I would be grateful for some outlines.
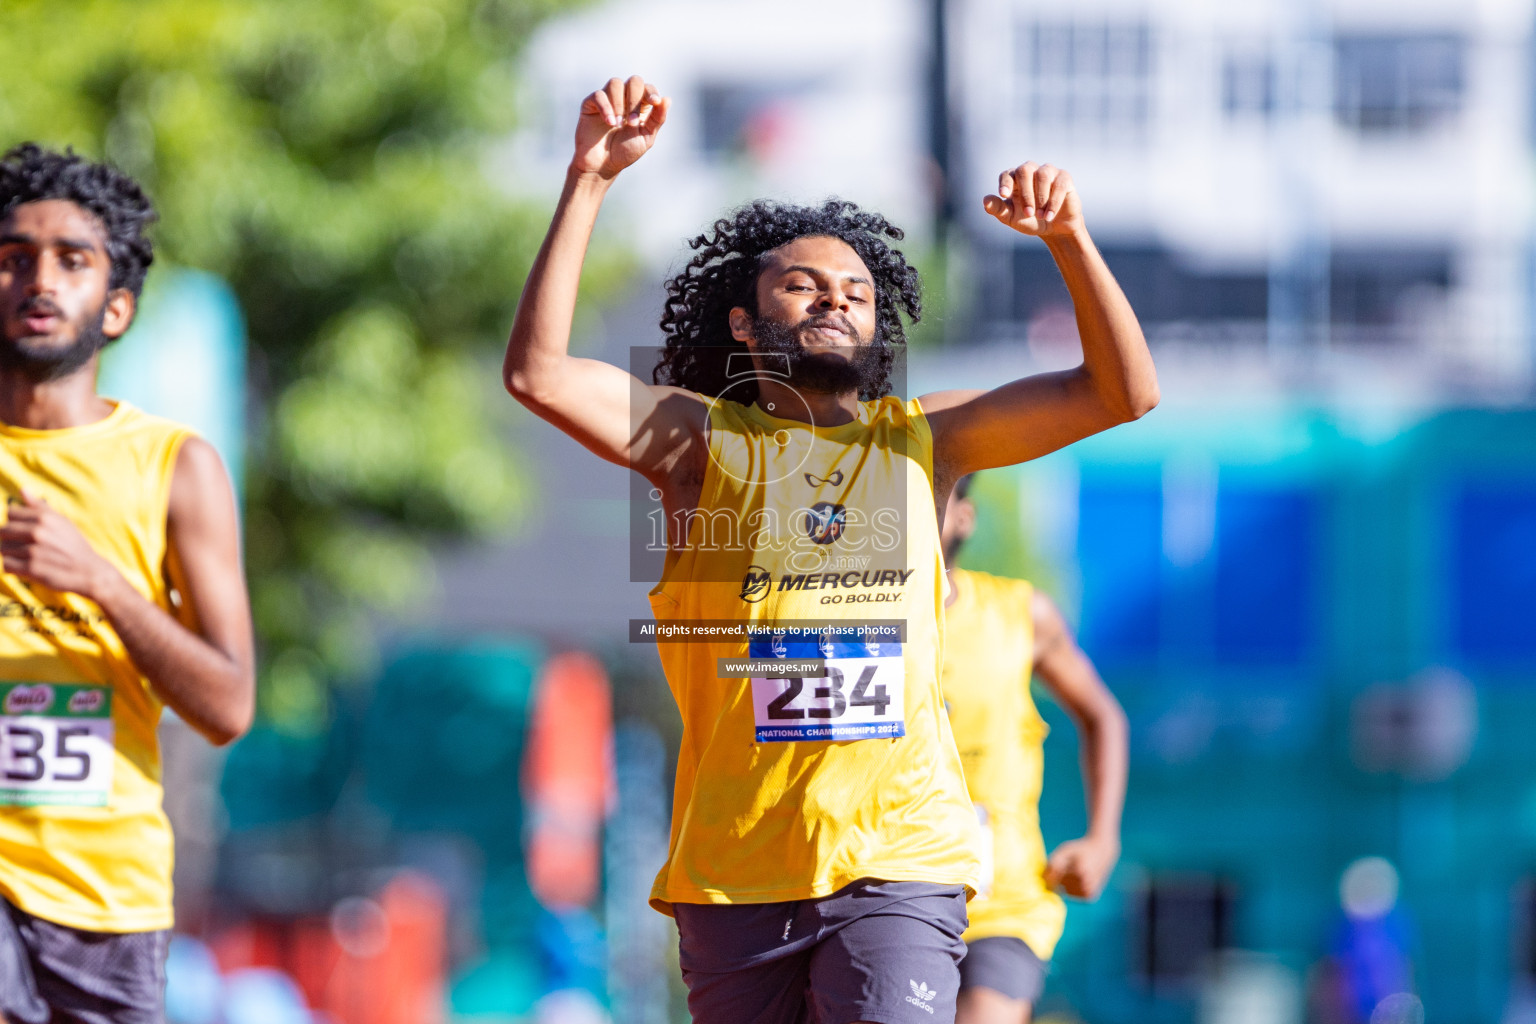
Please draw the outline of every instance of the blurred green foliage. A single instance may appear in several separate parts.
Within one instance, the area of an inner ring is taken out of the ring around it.
[[[162,259],[218,273],[232,285],[248,317],[254,409],[246,485],[248,562],[263,663],[262,708],[268,722],[299,733],[322,728],[330,681],[361,676],[373,668],[373,628],[381,614],[403,616],[433,593],[429,543],[508,527],[529,488],[506,441],[510,402],[501,400],[495,366],[523,278],[547,223],[547,212],[510,200],[484,173],[488,145],[515,129],[520,51],[534,24],[570,0],[0,0],[0,145],[28,139],[108,158],[144,183],[162,214],[155,236]],[[598,259],[587,282],[600,288],[624,269],[620,258]]]
[[[961,548],[956,561],[959,567],[1028,580],[1059,603],[1072,604],[1064,593],[1059,572],[1038,550],[1038,524],[1031,522],[1021,491],[1021,474],[1016,466],[976,473],[968,495],[977,508],[975,531]]]

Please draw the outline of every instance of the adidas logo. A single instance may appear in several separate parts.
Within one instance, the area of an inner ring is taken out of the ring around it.
[[[937,991],[929,989],[924,983],[909,979],[909,985],[913,994],[906,997],[905,1001],[914,1005],[931,1014],[935,1012],[930,1002],[937,996]]]

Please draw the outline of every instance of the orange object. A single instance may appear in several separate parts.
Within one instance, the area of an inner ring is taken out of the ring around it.
[[[523,769],[523,790],[529,823],[526,858],[529,887],[545,906],[588,906],[597,898],[601,873],[601,827],[614,801],[611,698],[606,673],[594,656],[573,652],[555,656],[546,664],[537,684]]]
[[[325,1011],[338,1024],[440,1024],[444,1018],[447,953],[447,906],[444,896],[431,878],[405,871],[390,881],[375,899],[351,898],[340,901],[328,918],[271,919],[242,923],[224,931],[210,944],[222,972],[246,967],[272,967],[292,976],[311,1008]]]
[[[337,904],[329,922],[332,943],[340,952],[317,1007],[329,1013],[340,1024],[440,1024],[445,1008],[444,981],[447,959],[446,903],[436,884],[422,875],[405,873],[395,877],[375,900],[347,900]]]

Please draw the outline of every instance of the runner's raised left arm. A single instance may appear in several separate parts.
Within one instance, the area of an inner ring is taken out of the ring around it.
[[[935,434],[935,462],[952,480],[971,472],[1026,461],[1145,414],[1158,404],[1160,395],[1151,355],[1134,311],[1093,242],[1084,223],[1080,198],[1069,174],[1048,164],[1026,163],[1000,176],[998,193],[984,197],[984,208],[999,222],[1023,234],[1039,237],[1050,251],[1072,299],[1083,352],[1083,362],[1075,369],[1031,375],[989,390],[947,391],[924,396],[922,402]]]

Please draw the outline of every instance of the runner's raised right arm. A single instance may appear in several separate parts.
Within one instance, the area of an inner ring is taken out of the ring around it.
[[[582,264],[601,203],[616,175],[648,152],[666,118],[670,101],[637,76],[624,81],[615,78],[583,100],[577,125],[574,154],[552,224],[525,283],[504,360],[503,377],[508,391],[521,403],[604,459],[635,469],[658,484],[666,478],[679,455],[702,430],[707,416],[700,397],[682,389],[646,384],[623,369],[601,361],[570,356],[568,348]]]

